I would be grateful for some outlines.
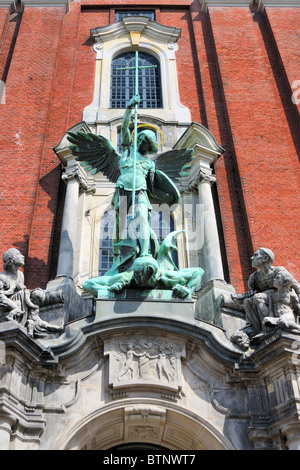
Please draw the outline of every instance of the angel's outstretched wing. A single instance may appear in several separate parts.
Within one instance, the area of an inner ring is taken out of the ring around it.
[[[69,131],[67,137],[70,143],[71,143],[70,148],[77,161],[81,162],[81,165],[86,167],[85,169],[93,174],[95,174],[101,171],[110,181],[116,183],[120,175],[119,164],[120,155],[108,139],[100,135],[79,131],[75,133]]]
[[[188,176],[191,164],[195,157],[193,155],[193,149],[172,149],[172,150],[159,154],[154,161],[156,169],[160,170],[168,176],[172,181],[177,182],[182,178]]]

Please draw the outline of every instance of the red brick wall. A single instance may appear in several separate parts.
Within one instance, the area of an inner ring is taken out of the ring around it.
[[[274,48],[277,47],[280,59],[282,63],[288,82],[289,87],[292,88],[292,92],[300,88],[299,82],[293,89],[293,83],[296,81],[300,82],[300,36],[299,32],[300,16],[300,8],[266,8],[265,13],[266,19],[269,23],[275,42]],[[298,125],[299,123],[300,99],[300,93],[297,93],[298,101],[297,105],[298,113]]]
[[[272,45],[267,29],[266,23],[260,14],[254,14],[247,8],[210,8],[211,23],[223,87],[225,100],[235,153],[235,160],[242,191],[241,202],[244,207],[252,243],[254,249],[262,245],[273,250],[276,256],[276,263],[284,265],[299,277],[299,225],[297,221],[299,208],[299,165],[297,153],[283,104],[280,86],[276,80],[270,49]],[[221,200],[221,211],[224,205]]]
[[[2,75],[3,77],[3,73],[5,66],[8,53],[7,50],[8,49],[7,44],[9,45],[11,41],[11,39],[7,41],[5,41],[6,37],[8,34],[8,26],[10,17],[9,10],[8,8],[3,7],[1,8],[0,9],[0,51],[1,55],[0,66],[0,74],[1,80],[3,80]]]
[[[276,253],[276,264],[283,264],[300,280],[299,261],[299,165],[297,152],[300,148],[298,131],[299,111],[291,101],[292,81],[300,80],[299,63],[294,56],[299,53],[299,11],[292,8],[269,8],[263,15],[250,11],[249,7],[210,8],[208,14],[201,11],[199,0],[142,0],[138,6],[155,6],[159,23],[182,28],[177,59],[180,101],[191,110],[192,119],[209,128],[225,151],[215,166],[218,195],[215,206],[220,215],[220,235],[224,264],[229,280],[239,291],[243,291],[251,269],[249,258],[258,245],[268,247]],[[60,165],[52,149],[59,141],[68,128],[81,120],[84,108],[92,102],[94,85],[95,57],[90,38],[90,29],[113,22],[114,9],[120,6],[137,6],[133,0],[106,0],[99,5],[98,0],[84,0],[70,3],[70,10],[66,15],[63,7],[24,8],[11,60],[7,60],[17,24],[8,23],[8,10],[0,7],[0,74],[6,69],[6,105],[0,105],[1,144],[1,230],[0,253],[11,246],[18,246],[26,256],[26,281],[29,287],[44,286],[55,271],[53,264],[57,252],[59,219],[56,215],[62,202],[60,198]]]
[[[1,107],[0,121],[1,131],[1,172],[3,176],[1,184],[1,223],[2,227],[1,252],[13,245],[19,247],[24,254],[28,255],[28,245],[34,208],[37,203],[36,197],[39,185],[40,173],[49,116],[49,107],[52,93],[53,77],[55,73],[57,53],[59,42],[59,35],[64,17],[64,8],[31,8],[27,7],[24,12],[6,79],[6,102]],[[47,259],[41,258],[38,263],[45,263]]]
[[[60,240],[54,239],[56,246],[52,245],[54,224],[60,221],[55,219],[60,181],[60,169],[57,158],[53,151],[53,147],[57,145],[64,133],[72,126],[82,120],[82,111],[92,100],[93,96],[95,65],[95,54],[92,48],[93,43],[89,40],[90,30],[96,24],[100,26],[107,24],[108,20],[108,11],[89,11],[81,13],[80,3],[71,5],[70,11],[64,18],[63,27],[61,31],[60,46],[57,55],[55,75],[53,79],[53,86],[49,116],[49,121],[42,160],[42,165],[40,175],[40,182],[37,194],[37,202],[34,213],[29,243],[29,250],[27,264],[27,277],[33,285],[43,282],[44,285],[48,280],[51,263],[51,255],[58,250],[57,244]],[[39,260],[45,261],[42,279],[39,267]]]

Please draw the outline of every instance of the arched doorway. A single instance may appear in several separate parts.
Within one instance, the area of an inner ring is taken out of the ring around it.
[[[187,409],[175,404],[159,400],[143,399],[129,399],[108,404],[84,417],[67,430],[64,435],[58,437],[54,448],[64,450],[146,450],[150,446],[157,449],[176,450],[233,450],[233,446],[223,434],[209,422]]]
[[[135,450],[141,451],[139,450],[145,451],[164,450],[168,450],[164,447],[160,446],[151,444],[134,442],[135,443],[132,443],[122,444],[111,448],[106,450],[113,451],[137,451]]]

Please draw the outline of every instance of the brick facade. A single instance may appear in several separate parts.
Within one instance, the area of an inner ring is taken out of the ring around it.
[[[202,124],[210,130],[225,151],[214,167],[217,180],[216,204],[225,270],[229,282],[239,291],[243,291],[251,270],[249,259],[254,249],[262,245],[275,251],[277,265],[284,265],[296,278],[300,279],[299,246],[299,106],[291,101],[293,81],[300,80],[299,60],[300,22],[300,8],[267,7],[262,14],[254,7],[209,7],[208,12],[203,12],[199,0],[139,1],[138,6],[155,7],[157,22],[182,29],[177,58],[180,101],[191,110],[192,120]],[[115,7],[137,6],[136,1],[71,1],[67,14],[64,6],[18,6],[15,12],[9,13],[8,7],[0,7],[0,77],[5,83],[5,103],[0,104],[1,146],[1,232],[0,253],[12,246],[18,247],[26,256],[26,280],[28,287],[45,286],[54,271],[63,192],[60,181],[61,168],[53,149],[67,130],[82,119],[82,111],[92,102],[94,85],[95,55],[89,29],[113,23]]]

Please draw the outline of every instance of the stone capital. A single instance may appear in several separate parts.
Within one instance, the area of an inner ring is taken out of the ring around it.
[[[184,193],[189,193],[194,190],[197,190],[200,184],[205,183],[209,183],[207,184],[212,185],[216,182],[216,178],[214,174],[213,175],[211,171],[209,168],[206,172],[201,168],[195,172],[180,185],[179,189]]]
[[[62,175],[62,180],[67,184],[71,181],[77,181],[79,185],[79,189],[82,191],[89,192],[94,192],[96,188],[94,183],[91,184],[87,179],[86,175],[82,172],[78,166],[72,166],[74,167],[66,168],[63,174]]]
[[[214,174],[206,172],[201,169],[200,170],[198,175],[199,177],[199,183],[207,183],[211,185],[215,183],[216,182],[216,178]]]

